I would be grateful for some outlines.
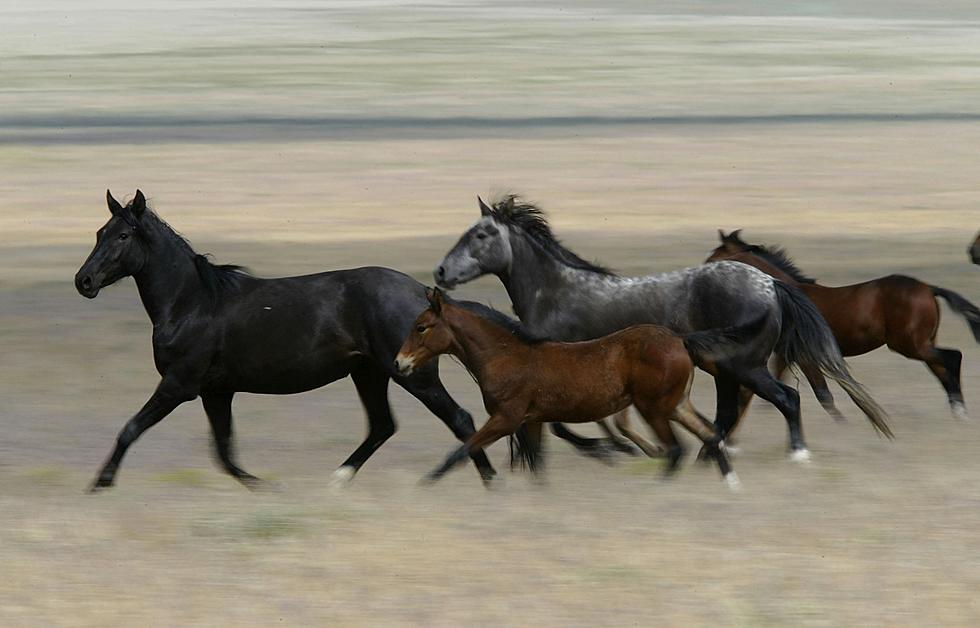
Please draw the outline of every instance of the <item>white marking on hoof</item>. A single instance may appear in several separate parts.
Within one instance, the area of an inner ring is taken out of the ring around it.
[[[961,402],[954,402],[950,404],[953,417],[958,420],[965,421],[970,421],[971,419],[964,404]]]
[[[728,445],[725,441],[719,441],[719,448],[724,452],[730,457],[741,455],[742,451],[741,447],[737,446]]]
[[[332,488],[341,489],[350,484],[356,474],[356,469],[352,466],[345,465],[340,467],[334,473],[330,485]]]
[[[807,463],[811,461],[811,455],[808,449],[798,449],[792,451],[789,456],[791,461],[798,463]]]
[[[738,491],[741,489],[742,485],[739,478],[735,472],[731,471],[723,477],[724,481],[730,490],[734,491]]]

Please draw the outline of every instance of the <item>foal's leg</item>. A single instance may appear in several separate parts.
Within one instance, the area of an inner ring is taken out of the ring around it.
[[[596,422],[607,437],[609,443],[614,450],[620,452],[633,456],[637,455],[636,449],[623,439],[612,429],[609,418],[605,418]],[[624,409],[615,415],[612,420],[619,429],[621,424],[625,423],[628,430],[628,409]],[[620,429],[620,431],[642,449],[642,445],[633,438]],[[640,436],[634,432],[634,434],[642,440]],[[625,418],[620,419],[621,415],[625,415]]]
[[[664,474],[668,476],[675,472],[683,455],[684,451],[670,424],[670,418],[674,412],[666,411],[655,402],[651,402],[645,399],[634,399],[634,403],[643,418],[654,432],[657,437],[667,448],[666,458],[667,464]]]
[[[626,408],[615,414],[616,426],[618,430],[635,444],[649,457],[654,458],[663,456],[665,452],[664,448],[657,445],[646,439],[638,432],[632,429],[629,419],[629,409]]]
[[[332,486],[341,486],[351,481],[361,467],[378,448],[396,432],[396,426],[389,403],[387,391],[390,379],[387,373],[373,365],[365,363],[352,370],[351,376],[368,418],[368,434],[363,442],[333,474]]]
[[[234,454],[232,420],[232,403],[233,393],[207,393],[201,395],[202,403],[210,423],[214,440],[215,453],[222,468],[249,489],[254,489],[262,486],[262,480],[246,472],[237,465]]]
[[[598,459],[608,464],[612,464],[612,455],[605,439],[584,437],[577,434],[562,423],[549,423],[549,429],[555,436],[572,444],[578,451],[584,455]]]
[[[182,384],[174,378],[165,376],[153,394],[136,415],[128,421],[117,437],[117,442],[113,451],[90,488],[91,493],[112,486],[116,472],[128,448],[141,434],[167,416],[178,406],[184,402],[194,399],[197,395],[196,389]]]
[[[514,433],[521,423],[520,419],[513,419],[506,416],[497,414],[490,417],[486,423],[464,444],[453,451],[442,464],[424,478],[423,481],[431,483],[436,481],[452,468],[464,462],[467,457],[480,450],[484,449],[497,440]]]
[[[466,442],[476,431],[473,419],[469,412],[459,406],[446,390],[438,377],[438,370],[434,369],[430,375],[419,373],[408,378],[396,377],[395,381],[420,401],[448,427],[459,441]],[[481,450],[476,452],[471,456],[484,484],[492,481],[496,473],[485,452]]]
[[[696,412],[692,412],[689,400],[685,400],[674,412],[673,419],[681,424],[690,432],[699,438],[703,444],[702,451],[705,456],[713,457],[717,462],[724,479],[730,488],[734,489],[740,487],[740,481],[731,466],[730,461],[725,450],[724,441],[719,437],[714,429],[706,424]]]

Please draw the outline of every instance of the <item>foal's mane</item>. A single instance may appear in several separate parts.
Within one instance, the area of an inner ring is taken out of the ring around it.
[[[606,275],[614,275],[613,271],[600,265],[586,261],[565,247],[554,235],[547,220],[544,210],[515,194],[508,194],[495,200],[491,205],[492,216],[498,221],[507,225],[518,227],[545,251],[562,263],[570,267]]]
[[[521,341],[528,344],[538,344],[549,341],[550,339],[531,334],[521,322],[495,309],[478,302],[470,301],[461,301],[451,300],[450,303],[503,328]]]
[[[816,280],[804,274],[798,267],[783,247],[749,244],[740,239],[739,234],[733,233],[725,239],[740,246],[744,252],[752,253],[772,264],[800,283],[815,284]]]
[[[195,252],[189,241],[172,227],[151,209],[147,207],[146,211],[141,215],[135,232],[144,238],[151,233],[156,236],[165,238],[176,244],[178,248],[192,258],[196,270],[209,295],[216,300],[224,290],[238,285],[242,278],[251,276],[250,272],[243,266],[228,264],[214,264],[211,260],[209,254],[200,254]]]

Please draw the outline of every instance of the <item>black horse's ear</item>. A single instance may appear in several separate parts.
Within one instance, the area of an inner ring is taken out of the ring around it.
[[[479,195],[477,198],[479,207],[480,208],[481,216],[488,216],[492,215],[493,211],[482,199]]]
[[[111,196],[111,191],[107,189],[106,194],[107,202],[110,213],[114,216],[117,217],[121,215],[123,211],[123,208],[119,202]]]
[[[146,209],[146,200],[141,190],[137,189],[136,194],[130,205],[130,208],[135,218],[140,219]]]

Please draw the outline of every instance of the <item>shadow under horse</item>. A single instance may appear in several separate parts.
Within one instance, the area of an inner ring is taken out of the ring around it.
[[[408,377],[394,372],[394,357],[417,315],[427,307],[424,287],[406,275],[386,268],[370,267],[275,279],[254,278],[238,266],[215,266],[148,208],[140,190],[125,208],[106,192],[111,218],[97,233],[96,245],[74,279],[79,294],[94,299],[101,289],[127,276],[134,276],[141,300],[153,324],[153,357],[161,379],[151,397],[119,433],[116,445],[91,487],[93,491],[111,486],[126,450],[140,435],[171,413],[179,405],[200,396],[212,430],[216,455],[225,471],[250,488],[258,486],[261,480],[241,469],[235,458],[232,445],[232,399],[236,392],[287,394],[309,391],[350,375],[367,413],[368,436],[335,473],[335,483],[346,483],[397,428],[386,393],[392,380],[416,397],[463,441],[476,432],[472,417],[449,396],[438,376],[436,362]],[[485,483],[496,473],[482,450],[472,457]]]

